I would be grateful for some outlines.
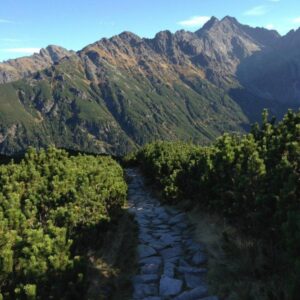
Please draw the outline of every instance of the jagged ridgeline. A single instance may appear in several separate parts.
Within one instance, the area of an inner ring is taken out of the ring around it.
[[[160,32],[152,39],[141,38],[131,32],[124,32],[109,39],[105,38],[86,47],[77,53],[55,46],[50,46],[31,57],[10,60],[0,65],[0,140],[0,153],[13,154],[24,151],[29,145],[39,147],[48,145],[91,152],[103,152],[121,155],[147,142],[158,139],[192,141],[199,144],[206,144],[225,132],[243,132],[248,129],[250,122],[259,118],[262,108],[270,107],[272,114],[281,115],[289,108],[299,107],[299,67],[298,50],[300,46],[299,30],[282,37],[276,31],[242,25],[233,17],[226,17],[221,20],[213,18],[198,31],[192,32],[181,30],[174,33],[167,31]]]
[[[249,290],[247,296],[256,299],[299,299],[300,262],[299,258],[300,238],[300,112],[289,111],[280,123],[269,122],[265,111],[262,126],[254,125],[251,133],[241,137],[226,134],[217,140],[213,146],[203,148],[193,145],[181,143],[159,142],[147,145],[128,159],[138,162],[146,174],[158,183],[166,200],[173,204],[180,203],[187,205],[188,201],[191,208],[199,207],[203,210],[219,215],[226,220],[251,240],[251,244],[259,244],[258,251],[252,251],[252,265],[247,267],[247,271],[238,274],[240,283],[245,278],[244,290]],[[259,280],[262,289],[258,292],[252,283]],[[222,296],[221,283],[217,282],[217,293]],[[234,282],[230,287],[230,293],[236,286],[236,277]],[[235,269],[232,265],[231,272]]]
[[[112,221],[118,218],[127,194],[127,186],[124,180],[122,168],[110,157],[97,157],[85,155],[69,156],[64,150],[49,149],[38,152],[32,149],[28,150],[23,160],[17,164],[12,162],[6,165],[0,165],[0,299],[80,299],[86,290],[87,285],[86,278],[88,250],[96,246],[98,251],[102,246],[103,238]]]

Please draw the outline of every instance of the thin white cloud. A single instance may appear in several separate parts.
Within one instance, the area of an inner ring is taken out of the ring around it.
[[[187,27],[192,27],[203,26],[206,22],[210,20],[211,17],[207,16],[194,16],[190,18],[189,19],[178,22],[178,24]]]
[[[5,19],[1,19],[0,17],[0,23],[12,24],[13,22],[9,20]]]
[[[272,24],[267,24],[265,27],[267,29],[272,30],[276,27]]]
[[[243,14],[250,16],[261,16],[266,14],[267,12],[267,7],[263,5],[259,6],[256,6],[244,12],[246,13]]]
[[[9,53],[13,53],[28,54],[38,53],[39,52],[41,48],[6,48],[4,49],[0,49],[0,51]]]
[[[296,24],[300,24],[300,17],[299,17],[292,19],[292,23]]]

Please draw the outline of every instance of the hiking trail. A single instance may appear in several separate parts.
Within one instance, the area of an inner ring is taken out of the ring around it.
[[[208,295],[208,287],[205,279],[207,271],[205,265],[207,261],[207,257],[204,245],[193,240],[193,226],[189,223],[188,218],[185,213],[177,209],[161,204],[159,200],[154,197],[144,184],[143,176],[139,173],[137,169],[126,169],[126,173],[129,178],[128,188],[129,190],[129,211],[134,214],[136,220],[139,228],[138,245],[138,262],[139,268],[138,273],[132,278],[133,288],[133,300],[167,300],[171,299],[178,300],[218,300],[218,297]]]

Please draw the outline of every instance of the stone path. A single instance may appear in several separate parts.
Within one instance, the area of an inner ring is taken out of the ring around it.
[[[204,250],[204,246],[192,240],[192,229],[187,220],[185,213],[163,205],[151,195],[144,185],[142,176],[134,169],[127,169],[126,172],[130,178],[129,187],[129,211],[135,214],[135,218],[139,226],[139,238],[138,253],[139,273],[133,279],[133,284],[134,290],[133,299],[137,300],[165,300],[169,299],[182,300],[218,300],[217,296],[208,296],[208,291],[205,277],[207,270],[205,267],[207,257]]]

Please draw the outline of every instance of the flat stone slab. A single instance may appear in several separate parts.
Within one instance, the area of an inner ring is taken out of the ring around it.
[[[181,256],[183,252],[181,247],[180,246],[176,246],[176,247],[167,248],[163,250],[160,251],[160,253],[165,260],[172,258]]]
[[[160,265],[162,262],[162,258],[159,256],[152,256],[144,258],[139,261],[139,264],[156,264]]]
[[[181,258],[179,262],[179,267],[191,267],[189,263],[184,259]]]
[[[157,218],[153,220],[152,223],[152,224],[157,225],[162,225],[164,221],[161,219],[157,219]]]
[[[134,276],[132,281],[133,281],[134,284],[143,283],[150,283],[157,282],[159,280],[159,276],[155,274],[145,274],[141,275],[138,275]]]
[[[168,229],[160,229],[158,230],[153,230],[153,232],[151,234],[158,239],[167,234],[169,234],[170,230]]]
[[[179,235],[169,234],[171,233],[164,233],[166,234],[162,234],[159,240],[161,242],[165,244],[166,245],[172,245],[176,243],[181,241],[181,239]]]
[[[169,245],[166,245],[160,241],[156,241],[153,243],[151,243],[151,248],[152,246],[155,250],[159,251],[164,249]]]
[[[177,264],[177,263],[180,259],[180,257],[178,256],[170,258],[168,258],[164,259],[164,263],[168,263],[166,262]]]
[[[202,300],[200,299],[207,296],[208,289],[204,286],[200,286],[202,287],[198,287],[189,291],[186,291],[181,294],[178,296],[173,299],[175,300]]]
[[[163,275],[168,277],[173,278],[175,273],[175,264],[170,262],[166,262],[164,266],[163,273]]]
[[[144,298],[148,296],[157,296],[158,294],[158,288],[157,284],[151,284],[147,283],[149,284],[135,284],[134,287],[134,291],[133,298],[137,300],[143,299]]]
[[[172,278],[163,276],[160,281],[159,294],[161,296],[174,296],[180,293],[181,292],[183,283],[182,280]]]
[[[156,228],[159,229],[169,229],[170,227],[171,226],[164,224],[160,224],[162,225],[157,225]]]
[[[141,274],[159,274],[160,265],[158,264],[146,264],[141,267]]]
[[[136,218],[136,220],[139,224],[143,224],[148,225],[150,222],[151,221],[147,218],[149,217],[144,214],[139,214],[141,215],[136,216],[135,220]]]
[[[149,235],[146,235],[140,238],[140,242],[142,242],[144,244],[151,244],[156,242],[156,238]]]
[[[155,255],[157,253],[156,250],[149,246],[148,245],[140,244],[138,247],[138,253],[140,258],[143,258]]]
[[[190,273],[199,274],[203,274],[207,273],[207,269],[205,268],[200,268],[184,266],[179,266],[178,269],[179,272],[184,273]]]

